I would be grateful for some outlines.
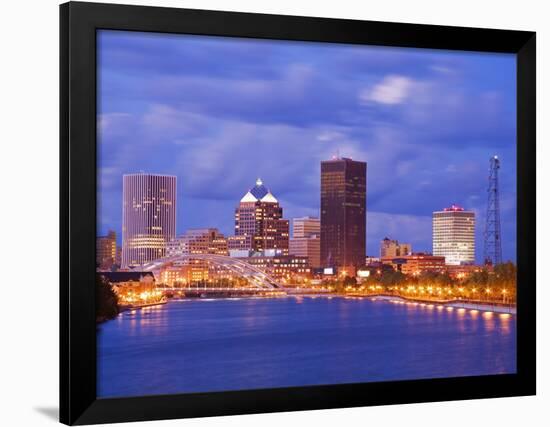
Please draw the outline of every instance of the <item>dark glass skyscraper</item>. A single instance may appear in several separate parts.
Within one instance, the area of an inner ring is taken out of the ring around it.
[[[341,269],[348,268],[354,269],[359,266],[364,265],[366,249],[366,172],[367,166],[366,162],[354,161],[347,158],[338,158],[321,162],[321,263],[325,266],[333,266]]]

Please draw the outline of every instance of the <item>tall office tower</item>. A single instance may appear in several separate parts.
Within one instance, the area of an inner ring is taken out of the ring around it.
[[[176,221],[176,177],[174,176],[139,173],[140,174],[123,175],[123,207],[122,230],[122,268],[136,267],[165,256],[167,243],[175,239]]]
[[[465,211],[463,208],[453,204],[452,206],[441,211],[433,212],[433,256],[444,256],[447,264],[452,265],[472,264],[475,260],[475,213],[472,211]]]
[[[116,235],[115,231],[110,230],[106,236],[101,236],[97,237],[96,242],[96,264],[98,268],[102,270],[109,269],[116,263],[117,258],[117,254]]]
[[[366,252],[366,178],[367,166],[366,162],[354,161],[347,158],[334,158],[336,159],[321,162],[321,263],[325,266],[346,267],[355,268],[364,265]]]
[[[320,256],[320,222],[319,218],[307,217],[293,219],[293,234],[289,244],[289,254],[308,258],[308,263],[309,267],[316,268],[321,267]]]
[[[382,258],[402,256],[408,255],[412,253],[412,247],[410,243],[400,243],[396,240],[392,240],[386,237],[381,241],[380,248],[380,257]]]
[[[502,263],[502,251],[500,217],[498,171],[500,168],[500,161],[496,155],[490,159],[488,194],[486,220],[484,234],[484,263],[495,265]]]
[[[288,255],[289,239],[289,221],[283,218],[283,210],[278,201],[273,195],[263,184],[262,180],[258,179],[255,186],[243,196],[235,211],[235,236],[228,238],[229,249],[248,250],[256,252],[264,252],[271,249],[280,250],[282,255]]]
[[[293,238],[300,238],[314,236],[312,235],[319,236],[320,234],[320,219],[313,217],[303,217],[299,218],[293,218]]]

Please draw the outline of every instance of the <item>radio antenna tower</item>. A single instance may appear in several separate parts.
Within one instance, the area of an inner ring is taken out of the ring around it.
[[[494,155],[490,160],[487,209],[484,236],[484,260],[486,264],[498,265],[502,263],[501,229],[500,222],[500,217],[498,171],[500,168],[500,163],[498,156]]]

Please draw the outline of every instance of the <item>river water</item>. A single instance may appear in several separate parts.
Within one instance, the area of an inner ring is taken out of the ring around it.
[[[100,326],[98,331],[98,397],[111,397],[280,387],[510,373],[516,370],[516,319],[513,315],[390,301],[321,296],[313,297],[218,299],[195,299],[172,301],[167,304],[124,313]]]

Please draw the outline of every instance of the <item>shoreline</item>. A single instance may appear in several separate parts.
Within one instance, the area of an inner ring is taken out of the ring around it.
[[[163,300],[159,301],[147,303],[137,304],[128,304],[119,306],[119,314],[126,311],[133,310],[154,306],[167,304],[168,300]]]
[[[399,296],[377,295],[362,295],[359,297],[364,297],[372,299],[378,299],[390,301],[400,301],[421,304],[427,304],[437,305],[462,309],[475,310],[505,314],[517,315],[517,311],[515,306],[494,304],[479,302],[469,302],[457,300],[445,301],[435,301],[415,299],[411,299]],[[357,297],[358,295],[352,295]]]
[[[338,293],[334,294],[324,293],[306,293],[304,294],[294,293],[283,296],[254,296],[253,299],[275,299],[289,297],[311,297],[315,298],[319,297],[332,298],[365,298],[374,300],[378,299],[381,300],[422,305],[433,305],[461,309],[474,310],[504,314],[517,315],[516,305],[507,305],[500,303],[495,303],[475,302],[459,300],[427,300],[415,298],[409,298],[397,295],[390,295],[376,294],[372,295],[358,294],[353,293],[347,294]],[[134,310],[147,307],[166,304],[171,301],[192,300],[239,299],[237,300],[251,298],[248,296],[230,297],[232,296],[214,296],[210,298],[203,298],[189,297],[169,299],[164,301],[133,306],[129,305],[121,307],[119,314],[130,310]]]

